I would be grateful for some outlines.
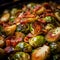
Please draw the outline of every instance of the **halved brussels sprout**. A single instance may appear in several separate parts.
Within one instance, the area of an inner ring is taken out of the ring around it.
[[[58,27],[54,29],[49,31],[47,35],[46,34],[45,39],[49,42],[55,42],[59,40],[60,38],[60,27]]]
[[[30,57],[28,53],[21,52],[17,52],[12,56],[11,60],[30,60]]]
[[[4,33],[5,31],[6,35],[11,35],[15,32],[16,28],[16,25],[11,25],[13,26],[9,26],[4,28]]]
[[[15,50],[19,51],[30,52],[32,51],[32,49],[31,45],[28,45],[30,44],[23,42],[21,42],[17,44],[15,48]]]
[[[3,47],[5,43],[4,40],[4,39],[1,35],[0,38],[0,47]]]
[[[42,45],[46,42],[45,41],[44,37],[40,35],[41,36],[36,36],[30,39],[29,40],[29,44],[34,47],[37,47]]]
[[[32,57],[32,60],[44,60],[48,58],[50,53],[50,47],[45,45],[42,47],[38,48],[33,51],[32,55],[31,59]]]
[[[2,15],[1,20],[3,22],[5,22],[9,20],[10,16],[10,14],[8,13],[6,13]]]

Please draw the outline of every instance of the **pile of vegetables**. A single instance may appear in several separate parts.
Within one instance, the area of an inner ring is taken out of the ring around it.
[[[25,4],[22,8],[18,9],[20,8],[13,8],[10,10],[5,10],[0,17],[0,60],[4,59],[2,58],[7,58],[7,60],[60,60],[60,14],[59,16],[60,12],[60,7],[59,7],[60,5],[57,4],[52,2],[45,2],[40,4],[34,3],[30,3],[26,5]]]

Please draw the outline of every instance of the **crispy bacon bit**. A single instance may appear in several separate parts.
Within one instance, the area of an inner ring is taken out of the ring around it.
[[[26,15],[22,18],[34,18],[36,16],[32,14],[29,15]]]
[[[25,37],[24,40],[24,42],[29,42],[29,38],[27,37]]]
[[[16,45],[17,44],[15,40],[11,40],[11,46],[15,47]]]
[[[24,38],[24,42],[29,42],[29,39],[33,37],[34,35],[31,33],[30,33]]]
[[[14,48],[10,46],[9,46],[4,49],[5,51],[5,53],[9,53],[15,50],[14,49]]]
[[[11,45],[11,41],[10,40],[6,40],[6,46],[10,46]]]
[[[33,10],[33,12],[35,12],[41,8],[41,5],[37,5]]]
[[[45,24],[46,24],[46,21],[42,19],[38,19],[39,22]]]

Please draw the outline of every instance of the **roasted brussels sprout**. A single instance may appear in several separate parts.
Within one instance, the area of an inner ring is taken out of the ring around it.
[[[35,4],[36,3],[30,3],[26,5],[28,6],[26,7],[30,8],[34,8]]]
[[[51,51],[54,55],[55,54],[60,52],[60,42],[54,42],[50,44]]]
[[[5,31],[6,35],[11,35],[15,32],[16,28],[16,25],[11,25],[13,26],[9,26],[4,28],[4,33]]]
[[[29,24],[24,25],[18,24],[20,25],[17,25],[16,31],[26,33],[30,32],[29,31]]]
[[[15,32],[16,39],[17,38],[24,38],[26,36],[21,32]]]
[[[2,35],[3,30],[3,26],[0,25],[0,35]]]
[[[17,52],[12,56],[11,60],[30,60],[30,57],[28,53],[21,52]]]
[[[0,60],[3,60],[4,56],[5,58],[5,53],[4,49],[0,48]]]
[[[50,30],[54,28],[54,25],[52,24],[47,24],[45,27],[45,29],[49,31]]]
[[[4,41],[4,37],[0,36],[0,48],[4,46],[5,42]]]
[[[45,38],[48,42],[54,42],[60,39],[60,27],[58,27],[54,29],[49,31]]]
[[[1,17],[1,21],[4,22],[8,21],[10,17],[10,14],[8,13],[7,13],[3,14],[3,16]]]
[[[56,17],[59,22],[60,20],[60,14],[59,16],[60,13],[58,12],[56,12],[55,14],[55,18]]]
[[[0,48],[0,54],[4,54],[5,53],[4,49]]]
[[[46,42],[45,41],[44,37],[40,35],[41,36],[32,37],[34,38],[29,39],[29,44],[34,47],[37,47],[42,45]]]
[[[15,15],[16,11],[17,13],[17,8],[13,8],[11,11],[11,15]]]
[[[60,54],[56,54],[53,56],[53,60],[60,60]]]
[[[15,22],[14,21],[16,17],[15,16],[11,16],[9,21],[11,22]]]
[[[54,22],[55,20],[55,18],[50,16],[46,16],[46,17],[42,19],[45,20],[47,22]]]
[[[19,51],[30,52],[32,51],[32,49],[31,45],[28,45],[30,44],[23,42],[21,42],[17,44],[15,48],[15,50]]]
[[[31,59],[32,57],[32,60],[43,60],[47,59],[48,55],[49,57],[50,51],[50,47],[45,45],[44,46],[33,51],[32,55]]]

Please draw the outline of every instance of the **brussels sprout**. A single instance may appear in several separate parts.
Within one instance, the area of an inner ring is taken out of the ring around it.
[[[53,60],[60,60],[60,54],[56,54],[54,55],[53,56]]]
[[[32,47],[27,43],[23,42],[21,42],[17,44],[15,48],[15,50],[27,52],[31,52],[32,51]]]
[[[37,36],[35,37],[34,37],[30,39],[29,40],[29,44],[34,47],[37,47],[43,45],[45,42],[45,40],[43,36]]]
[[[34,8],[35,4],[36,3],[30,3],[26,5],[28,6],[26,7],[30,8]]]
[[[54,29],[49,31],[47,35],[46,34],[45,39],[49,42],[54,42],[59,40],[60,38],[60,27],[58,27]]]
[[[20,52],[16,52],[12,57],[12,59],[10,60],[30,60],[30,57],[28,53]]]
[[[13,8],[11,11],[11,15],[15,15],[16,11],[17,13],[17,8]]]
[[[5,53],[4,49],[0,48],[0,54],[4,54]]]
[[[4,22],[8,21],[10,17],[10,14],[8,13],[7,13],[3,14],[3,16],[1,17],[1,21]]]
[[[58,11],[57,13],[56,11],[55,16],[58,20],[59,22],[60,20],[60,14],[59,16],[60,13]]]
[[[16,28],[16,25],[11,25],[13,26],[9,26],[4,28],[4,33],[5,31],[6,35],[11,35],[15,32]]]
[[[21,32],[15,32],[16,39],[17,38],[24,38],[26,36]]]
[[[47,24],[45,27],[46,30],[50,30],[54,28],[53,24]]]
[[[0,48],[0,60],[5,60],[3,58],[5,57],[5,53],[4,49]]]
[[[18,24],[20,25],[17,25],[16,31],[26,33],[30,32],[29,31],[29,24],[24,25]]]
[[[45,12],[45,8],[43,7],[42,7],[35,13],[39,14],[43,14],[41,13]]]
[[[14,20],[16,17],[15,16],[11,16],[9,21],[12,22],[14,22]]]
[[[0,47],[3,47],[5,43],[4,40],[4,39],[1,35],[0,38]]]
[[[48,58],[50,53],[50,47],[45,45],[44,46],[34,50],[32,54],[32,58],[31,56],[32,60],[44,60]]]
[[[47,16],[44,18],[42,19],[45,20],[47,22],[54,22],[55,21],[54,17],[48,16]]]
[[[60,42],[55,42],[57,43],[54,42],[50,44],[51,52],[54,54],[58,53],[59,51],[60,53]]]
[[[0,25],[0,35],[2,35],[3,28],[4,27]]]

